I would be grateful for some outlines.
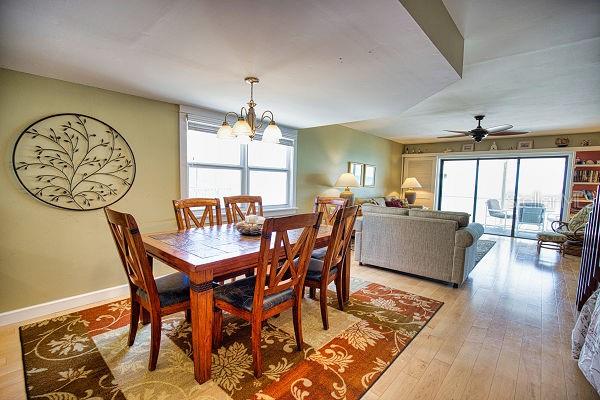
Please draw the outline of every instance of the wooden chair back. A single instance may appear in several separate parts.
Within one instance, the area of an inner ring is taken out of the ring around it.
[[[330,197],[316,196],[314,203],[313,212],[323,212],[324,215],[322,223],[325,225],[333,225],[335,218],[337,212],[345,207],[347,203],[347,199],[342,198],[338,197]]]
[[[328,277],[331,268],[341,263],[351,241],[353,229],[358,212],[359,206],[353,206],[344,208],[336,214],[334,222],[330,241],[324,260],[324,269],[322,276]]]
[[[129,282],[130,288],[134,294],[137,288],[139,288],[145,291],[148,295],[151,304],[160,307],[156,285],[137,223],[132,215],[118,212],[105,207],[104,209],[107,221]]]
[[[209,226],[222,225],[222,220],[220,200],[217,198],[189,198],[187,199],[173,200],[173,205],[177,223],[179,230],[188,229],[195,227],[204,227],[208,219]],[[191,208],[198,208],[204,206],[204,210],[199,220]]]
[[[223,198],[226,211],[227,221],[229,223],[236,223],[244,220],[247,215],[256,215],[263,216],[262,196],[256,196],[242,195],[240,196],[232,196]],[[246,205],[245,213],[240,206],[241,205]]]
[[[299,297],[303,287],[308,265],[322,219],[322,213],[313,213],[266,219],[263,226],[256,278],[256,283],[253,302],[253,310],[263,309],[263,300],[265,296],[276,294],[291,288]],[[298,237],[292,247],[289,237],[290,233]]]

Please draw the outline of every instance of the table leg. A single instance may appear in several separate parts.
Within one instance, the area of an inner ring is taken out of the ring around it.
[[[349,301],[350,289],[350,280],[351,258],[351,251],[350,246],[348,246],[344,256],[343,261],[343,268],[342,274],[343,272],[342,289],[343,299],[345,303]]]
[[[211,271],[204,271],[190,275],[190,296],[192,324],[192,340],[194,371],[196,381],[201,384],[211,379],[211,361],[213,318],[213,297],[212,280],[213,276]]]

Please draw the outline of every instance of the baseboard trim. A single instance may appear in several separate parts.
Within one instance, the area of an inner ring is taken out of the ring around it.
[[[78,295],[56,300],[23,308],[2,313],[0,313],[0,326],[8,325],[22,322],[58,312],[99,302],[129,295],[129,286],[126,284],[118,286]]]

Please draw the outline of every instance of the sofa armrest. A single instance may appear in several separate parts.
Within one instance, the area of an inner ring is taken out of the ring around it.
[[[455,244],[457,247],[466,248],[472,246],[484,233],[484,228],[481,224],[477,223],[470,223],[467,227],[461,228],[456,231],[455,238]]]
[[[458,229],[455,234],[455,241],[452,276],[452,282],[459,285],[465,281],[469,274],[475,266],[475,263],[477,252],[476,244],[478,240],[484,233],[484,228],[481,224],[475,223],[470,223],[468,226]]]

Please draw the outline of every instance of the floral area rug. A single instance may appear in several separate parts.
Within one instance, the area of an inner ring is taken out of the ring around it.
[[[127,347],[129,315],[129,300],[124,300],[20,327],[20,333],[28,397],[53,400],[144,399],[304,399],[359,399],[427,323],[444,303],[373,283],[353,281],[353,292],[345,311],[338,310],[334,292],[329,293],[330,330],[323,331],[318,302],[304,299],[302,313],[305,346],[302,351],[296,351],[291,313],[287,312],[270,320],[262,329],[262,346],[264,365],[263,377],[256,379],[253,374],[249,323],[226,314],[223,326],[223,346],[212,351],[212,380],[202,385],[196,383],[193,376],[191,330],[182,313],[163,318],[162,340],[156,371],[147,371],[150,336],[149,325],[140,327],[133,347]]]

